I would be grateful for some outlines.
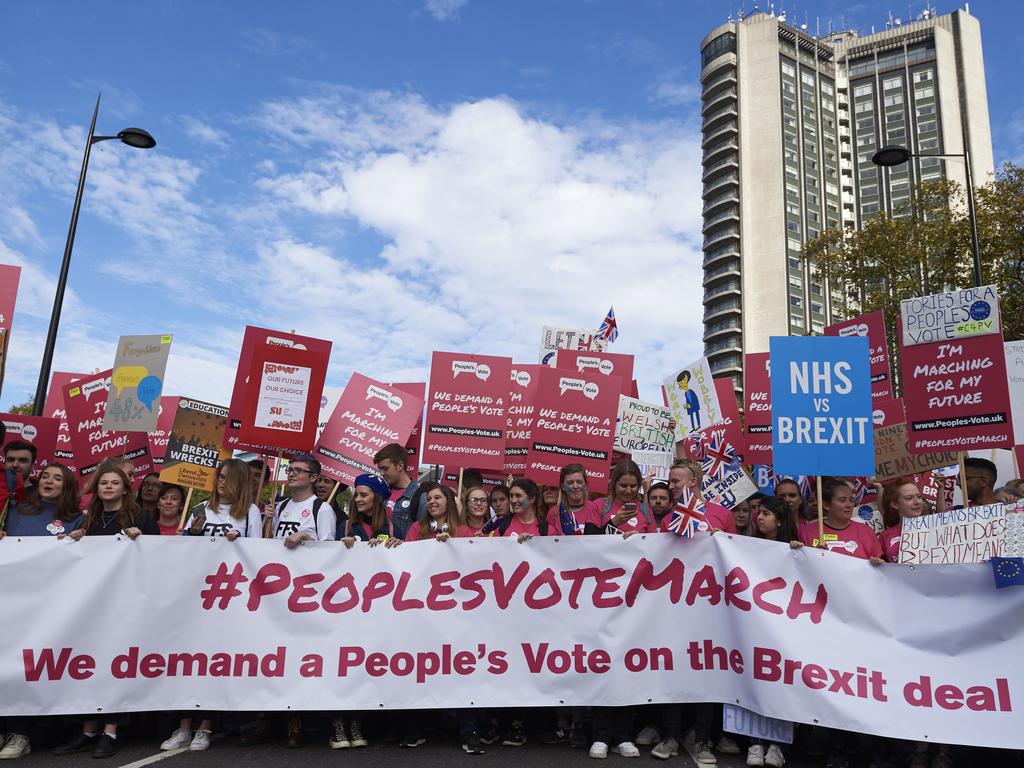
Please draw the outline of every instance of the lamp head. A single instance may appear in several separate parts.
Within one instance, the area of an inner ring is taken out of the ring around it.
[[[144,149],[149,149],[156,146],[156,142],[152,135],[143,129],[139,128],[126,128],[118,133],[116,137],[127,145],[137,148]]]
[[[871,161],[876,165],[884,167],[889,167],[904,164],[913,156],[910,150],[905,147],[894,145],[890,145],[880,149],[872,156]]]

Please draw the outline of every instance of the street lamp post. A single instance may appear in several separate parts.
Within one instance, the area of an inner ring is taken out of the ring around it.
[[[95,135],[95,128],[101,98],[98,96],[88,133],[77,189],[51,316],[38,382],[33,404],[33,414],[38,417],[42,415],[52,364],[52,360],[66,286],[73,246],[91,151],[93,144],[106,140],[117,139],[129,146],[142,149],[150,149],[156,145],[155,139],[145,130],[138,128],[127,128],[112,136],[103,136]]]
[[[977,225],[972,167],[970,156],[965,144],[965,151],[961,153],[913,153],[905,147],[896,145],[886,146],[877,151],[871,158],[872,163],[881,167],[890,167],[906,163],[913,157],[961,158],[965,161],[966,171],[966,191],[973,260],[974,282],[976,287],[982,285],[981,265]]]

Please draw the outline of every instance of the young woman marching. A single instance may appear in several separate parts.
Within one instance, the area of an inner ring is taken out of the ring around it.
[[[491,519],[488,496],[483,488],[475,487],[465,494],[465,499],[456,535],[460,537],[470,537],[481,535],[483,527]],[[430,509],[430,500],[428,496],[428,514]]]
[[[635,533],[657,533],[657,526],[653,514],[647,504],[639,500],[639,492],[643,478],[639,467],[631,460],[622,460],[616,464],[612,471],[609,483],[609,494],[606,498],[593,500],[584,511],[584,516],[588,518],[586,533],[621,533],[625,535],[631,535]],[[601,529],[596,531],[590,530],[593,526]]]
[[[175,536],[179,534],[179,526],[186,498],[186,492],[181,486],[166,484],[160,489],[156,504],[156,522],[161,535]]]
[[[927,512],[927,505],[918,487],[908,477],[898,479],[883,488],[880,501],[880,508],[886,528],[879,536],[884,558],[888,563],[899,563],[903,519],[920,517]]]
[[[509,515],[511,511],[509,491],[507,487],[503,485],[492,488],[489,495],[490,505],[495,517],[503,517]]]
[[[141,509],[147,513],[150,517],[155,519],[157,515],[157,499],[162,486],[158,473],[153,472],[145,475],[142,481],[137,494],[136,499]]]
[[[802,526],[798,534],[799,541],[790,542],[796,548],[805,545],[821,548],[862,559],[869,560],[875,565],[882,564],[882,549],[878,539],[870,526],[851,520],[856,506],[852,485],[847,480],[840,478],[824,478],[822,484],[822,501],[824,512],[824,540],[820,540],[817,522],[811,521]]]
[[[444,541],[456,535],[460,525],[460,518],[454,493],[447,486],[440,485],[427,489],[426,496],[427,516],[421,520],[413,522],[405,538],[406,542],[419,541],[433,538],[439,541]],[[486,496],[481,487],[476,487],[471,490],[470,495],[482,497],[484,501],[484,509],[486,510]]]
[[[547,521],[549,529],[562,535],[583,535],[587,522],[600,523],[597,514],[591,510],[588,516],[589,499],[586,469],[576,462],[563,467],[560,473],[561,503],[549,508],[547,514]]]
[[[233,541],[240,537],[262,538],[262,515],[253,498],[250,481],[250,469],[246,463],[237,459],[228,459],[218,468],[214,490],[210,498],[199,510],[191,514],[185,526],[190,536],[221,536]]]

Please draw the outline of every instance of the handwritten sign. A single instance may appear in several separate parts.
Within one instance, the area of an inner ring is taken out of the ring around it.
[[[554,368],[557,351],[563,349],[590,351],[601,351],[607,349],[607,343],[596,336],[596,331],[576,328],[544,326],[542,334],[539,363]]]
[[[634,462],[636,453],[647,459],[649,453],[666,453],[670,464],[674,447],[674,432],[670,427],[671,413],[667,408],[620,394],[619,398],[614,449],[623,453],[634,454]],[[644,463],[656,463],[648,461]]]
[[[977,563],[1001,555],[1006,533],[1005,507],[1001,504],[994,504],[950,511],[913,518],[905,518],[902,523],[900,563],[929,564]]]
[[[704,357],[666,377],[662,382],[663,396],[676,422],[676,439],[680,440],[711,425],[721,423],[722,415],[717,391],[707,358]]]
[[[907,435],[907,426],[905,422],[899,422],[876,428],[874,432],[875,456],[875,477],[882,482],[904,476],[916,474],[957,463],[959,459],[959,452],[913,453],[909,451]]]
[[[999,302],[996,286],[988,285],[901,300],[902,343],[904,347],[922,344],[966,339],[972,337],[1001,333]]]

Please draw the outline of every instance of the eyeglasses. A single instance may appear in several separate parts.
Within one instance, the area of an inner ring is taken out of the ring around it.
[[[290,467],[286,469],[286,474],[288,475],[300,473],[314,474],[312,471],[305,469]]]
[[[486,504],[489,500],[486,498],[469,498],[467,503],[474,505]]]
[[[158,488],[162,487],[162,483],[155,481],[148,481],[142,483],[141,487],[146,488]]]

